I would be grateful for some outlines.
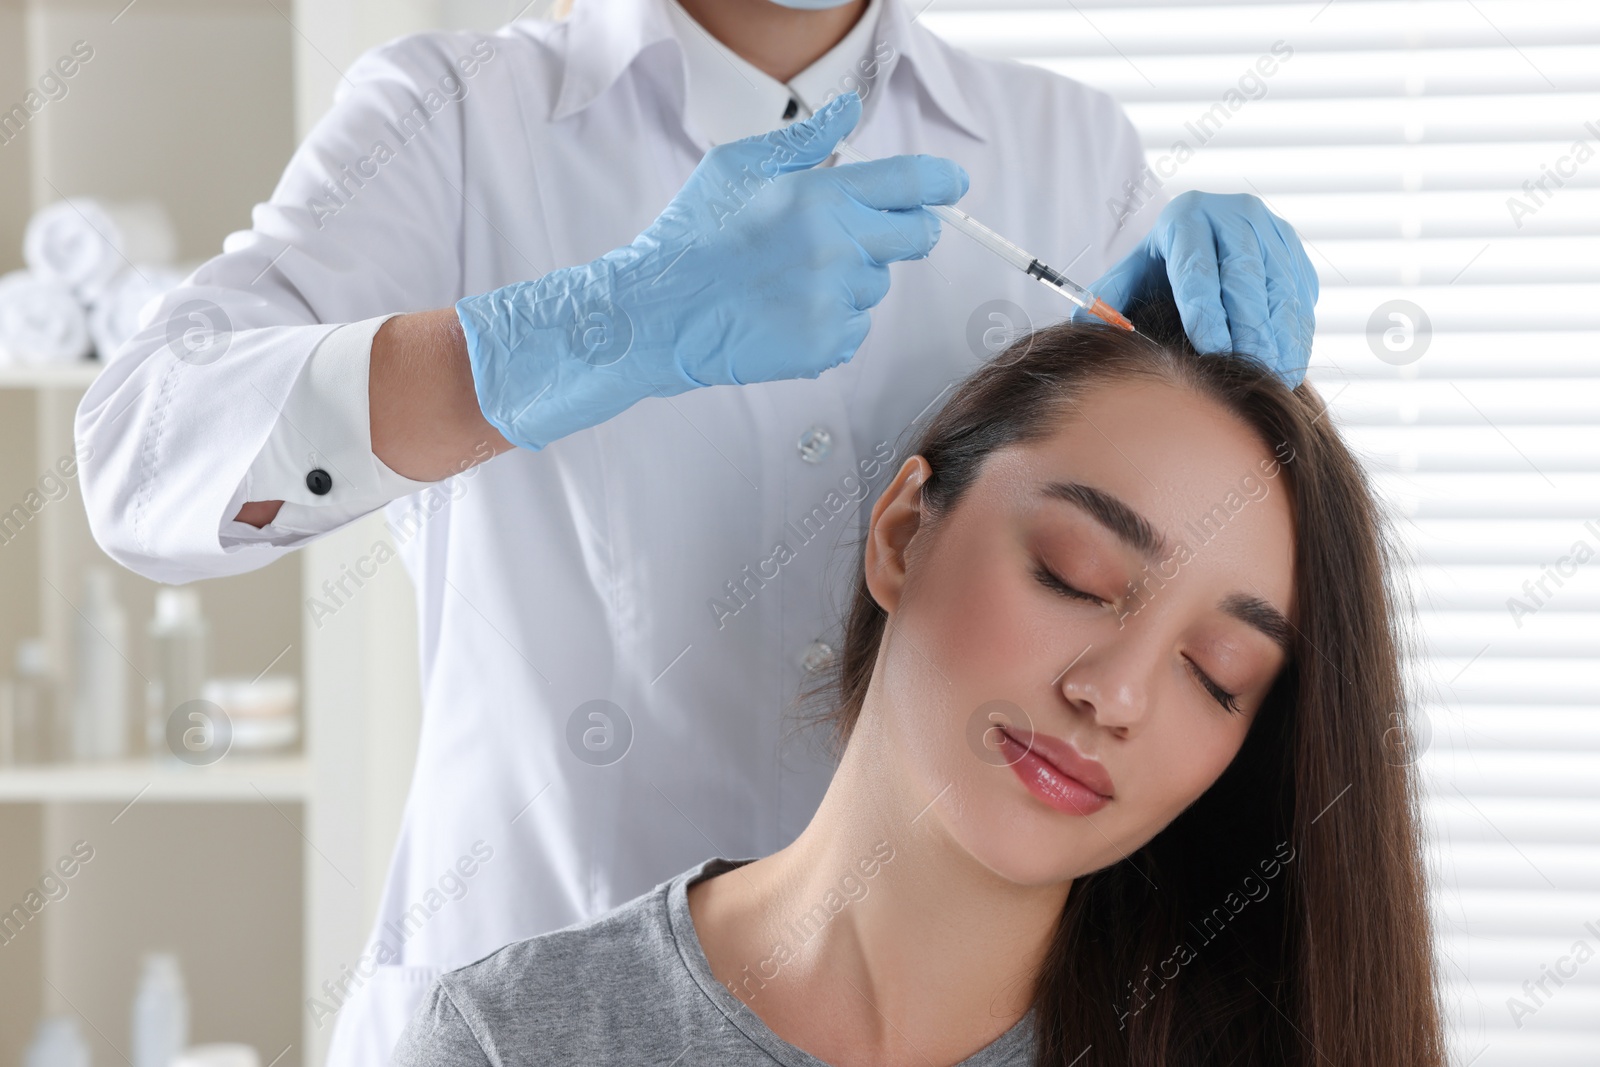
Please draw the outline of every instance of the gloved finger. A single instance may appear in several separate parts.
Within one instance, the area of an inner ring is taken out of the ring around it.
[[[836,347],[821,360],[795,376],[814,380],[823,372],[851,360],[869,333],[871,322],[870,314],[863,309],[850,313],[839,334]]]
[[[898,155],[868,162],[837,165],[829,172],[848,194],[864,205],[880,210],[905,210],[928,204],[952,204],[965,195],[971,183],[967,173],[959,164],[945,158],[927,155]]]
[[[1319,296],[1320,282],[1314,265],[1311,261],[1296,230],[1285,220],[1267,210],[1267,215],[1273,225],[1273,231],[1283,244],[1288,260],[1293,267],[1292,276],[1295,281],[1298,294],[1304,303],[1314,306]]]
[[[1273,216],[1276,232],[1284,247],[1283,253],[1291,270],[1289,276],[1292,280],[1293,323],[1292,344],[1295,361],[1302,373],[1309,364],[1315,329],[1315,306],[1320,292],[1320,282],[1314,265],[1306,253],[1298,234],[1288,223]],[[1280,349],[1284,346],[1285,331],[1280,330]]]
[[[1150,255],[1142,244],[1093,283],[1090,288],[1095,295],[1120,312],[1126,312],[1134,295],[1145,285],[1152,270],[1165,270],[1164,261]],[[1097,322],[1102,320],[1085,309],[1075,305],[1068,317],[1072,322]]]
[[[843,333],[842,356],[831,365],[836,366],[851,359],[867,337],[871,326],[871,315],[865,310],[860,310],[853,314],[847,322]]]
[[[1283,306],[1280,313],[1288,329],[1296,331],[1287,348],[1280,335],[1280,355],[1278,364],[1274,368],[1277,376],[1291,389],[1299,385],[1306,375],[1310,357],[1310,334],[1304,330],[1304,317],[1301,312],[1302,306],[1297,298],[1291,298]],[[1276,322],[1274,328],[1279,328]]]
[[[860,223],[851,226],[851,235],[870,259],[880,264],[926,257],[938,241],[942,232],[940,221],[921,207],[903,211],[879,211],[863,209],[856,213]]]
[[[1302,378],[1309,363],[1311,340],[1314,330],[1313,306],[1301,300],[1302,280],[1301,267],[1283,234],[1275,229],[1274,235],[1267,240],[1266,286],[1271,330],[1277,343],[1279,375],[1292,387]]]
[[[1196,351],[1203,353],[1229,352],[1234,348],[1222,295],[1222,282],[1216,242],[1209,224],[1201,223],[1174,226],[1164,264],[1185,333]]]
[[[1274,368],[1280,363],[1278,345],[1271,329],[1267,287],[1268,268],[1261,241],[1249,219],[1242,215],[1228,215],[1214,221],[1216,237],[1221,301],[1226,314],[1232,349],[1255,357]]]
[[[852,294],[852,306],[859,311],[864,311],[873,307],[880,303],[888,293],[890,286],[890,273],[886,265],[868,264],[861,270],[852,272],[847,283]]]
[[[838,96],[808,118],[766,133],[728,143],[722,147],[731,156],[766,178],[815,166],[831,156],[838,141],[851,132],[861,117],[862,107],[859,95],[853,91]]]

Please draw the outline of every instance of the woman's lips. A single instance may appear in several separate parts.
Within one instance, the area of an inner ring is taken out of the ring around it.
[[[1001,727],[999,744],[1010,767],[1034,795],[1053,808],[1068,814],[1087,815],[1102,809],[1112,797],[1098,792],[1045,757],[1040,748],[1038,735],[1030,737],[1030,744],[1020,741],[1005,729]],[[1097,767],[1085,773],[1109,785],[1109,780]]]

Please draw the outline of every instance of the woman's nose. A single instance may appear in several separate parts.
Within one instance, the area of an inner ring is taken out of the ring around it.
[[[1093,721],[1104,726],[1126,731],[1137,729],[1149,714],[1150,698],[1157,665],[1154,636],[1147,627],[1126,627],[1112,635],[1102,634],[1071,661],[1056,680],[1061,693],[1074,708],[1092,715]]]

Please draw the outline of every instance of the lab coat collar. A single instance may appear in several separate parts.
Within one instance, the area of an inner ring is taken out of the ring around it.
[[[643,52],[666,40],[683,55],[663,0],[577,0],[568,21],[569,47],[561,86],[551,120],[560,121],[584,109],[613,84]],[[901,59],[905,58],[932,101],[956,125],[979,142],[987,139],[951,69],[951,47],[917,22],[904,6],[904,0],[881,0],[878,36],[893,50],[886,69],[879,74],[879,84],[886,82]],[[678,104],[682,107],[682,87],[680,78]]]
[[[955,79],[951,59],[955,49],[916,21],[933,0],[917,0],[921,5],[915,14],[909,13],[903,0],[883,0],[884,9],[880,17],[880,37],[894,50],[890,63],[896,67],[901,57],[909,60],[920,82],[936,106],[963,131],[980,142],[987,140],[982,124],[978,120],[965,93]],[[883,75],[885,80],[892,75],[892,68]]]
[[[685,128],[702,148],[775,129],[783,124],[786,106],[793,96],[790,87],[759,70],[715,38],[689,15],[677,0],[666,0],[664,5],[675,27],[677,39],[683,50],[686,81],[683,115]]]
[[[551,118],[553,122],[561,121],[582,110],[607,89],[643,52],[662,41],[677,42],[662,0],[575,0],[566,22],[569,43],[561,86]]]
[[[869,6],[844,38],[785,84],[758,69],[713,37],[686,12],[679,0],[667,0],[665,5],[685,54],[686,91],[684,127],[703,147],[770,131],[790,119],[785,107],[793,101],[798,105],[792,118],[806,119],[834,96],[853,87],[861,92],[868,111],[877,103],[871,91],[886,64],[879,56],[882,50],[873,45],[883,0],[869,0]]]
[[[875,42],[883,40],[878,29],[884,6],[883,0],[869,0],[867,7],[851,30],[830,50],[792,78],[787,86],[804,109],[807,117],[824,106],[831,97],[854,88],[869,99],[873,85],[881,84],[885,72],[874,69],[871,78],[866,73],[872,66],[875,53]],[[880,62],[875,65],[880,68],[884,65]]]

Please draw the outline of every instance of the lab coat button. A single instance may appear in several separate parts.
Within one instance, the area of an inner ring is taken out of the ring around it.
[[[811,673],[826,667],[833,661],[835,655],[833,647],[819,639],[812,642],[807,647],[800,661],[800,665],[806,673]]]
[[[831,433],[827,428],[820,426],[813,426],[802,435],[797,443],[797,447],[802,459],[809,463],[816,464],[821,462],[828,454],[831,449],[832,439]]]
[[[314,468],[306,476],[306,485],[313,494],[320,496],[325,495],[332,489],[332,479],[328,472],[321,468]]]

